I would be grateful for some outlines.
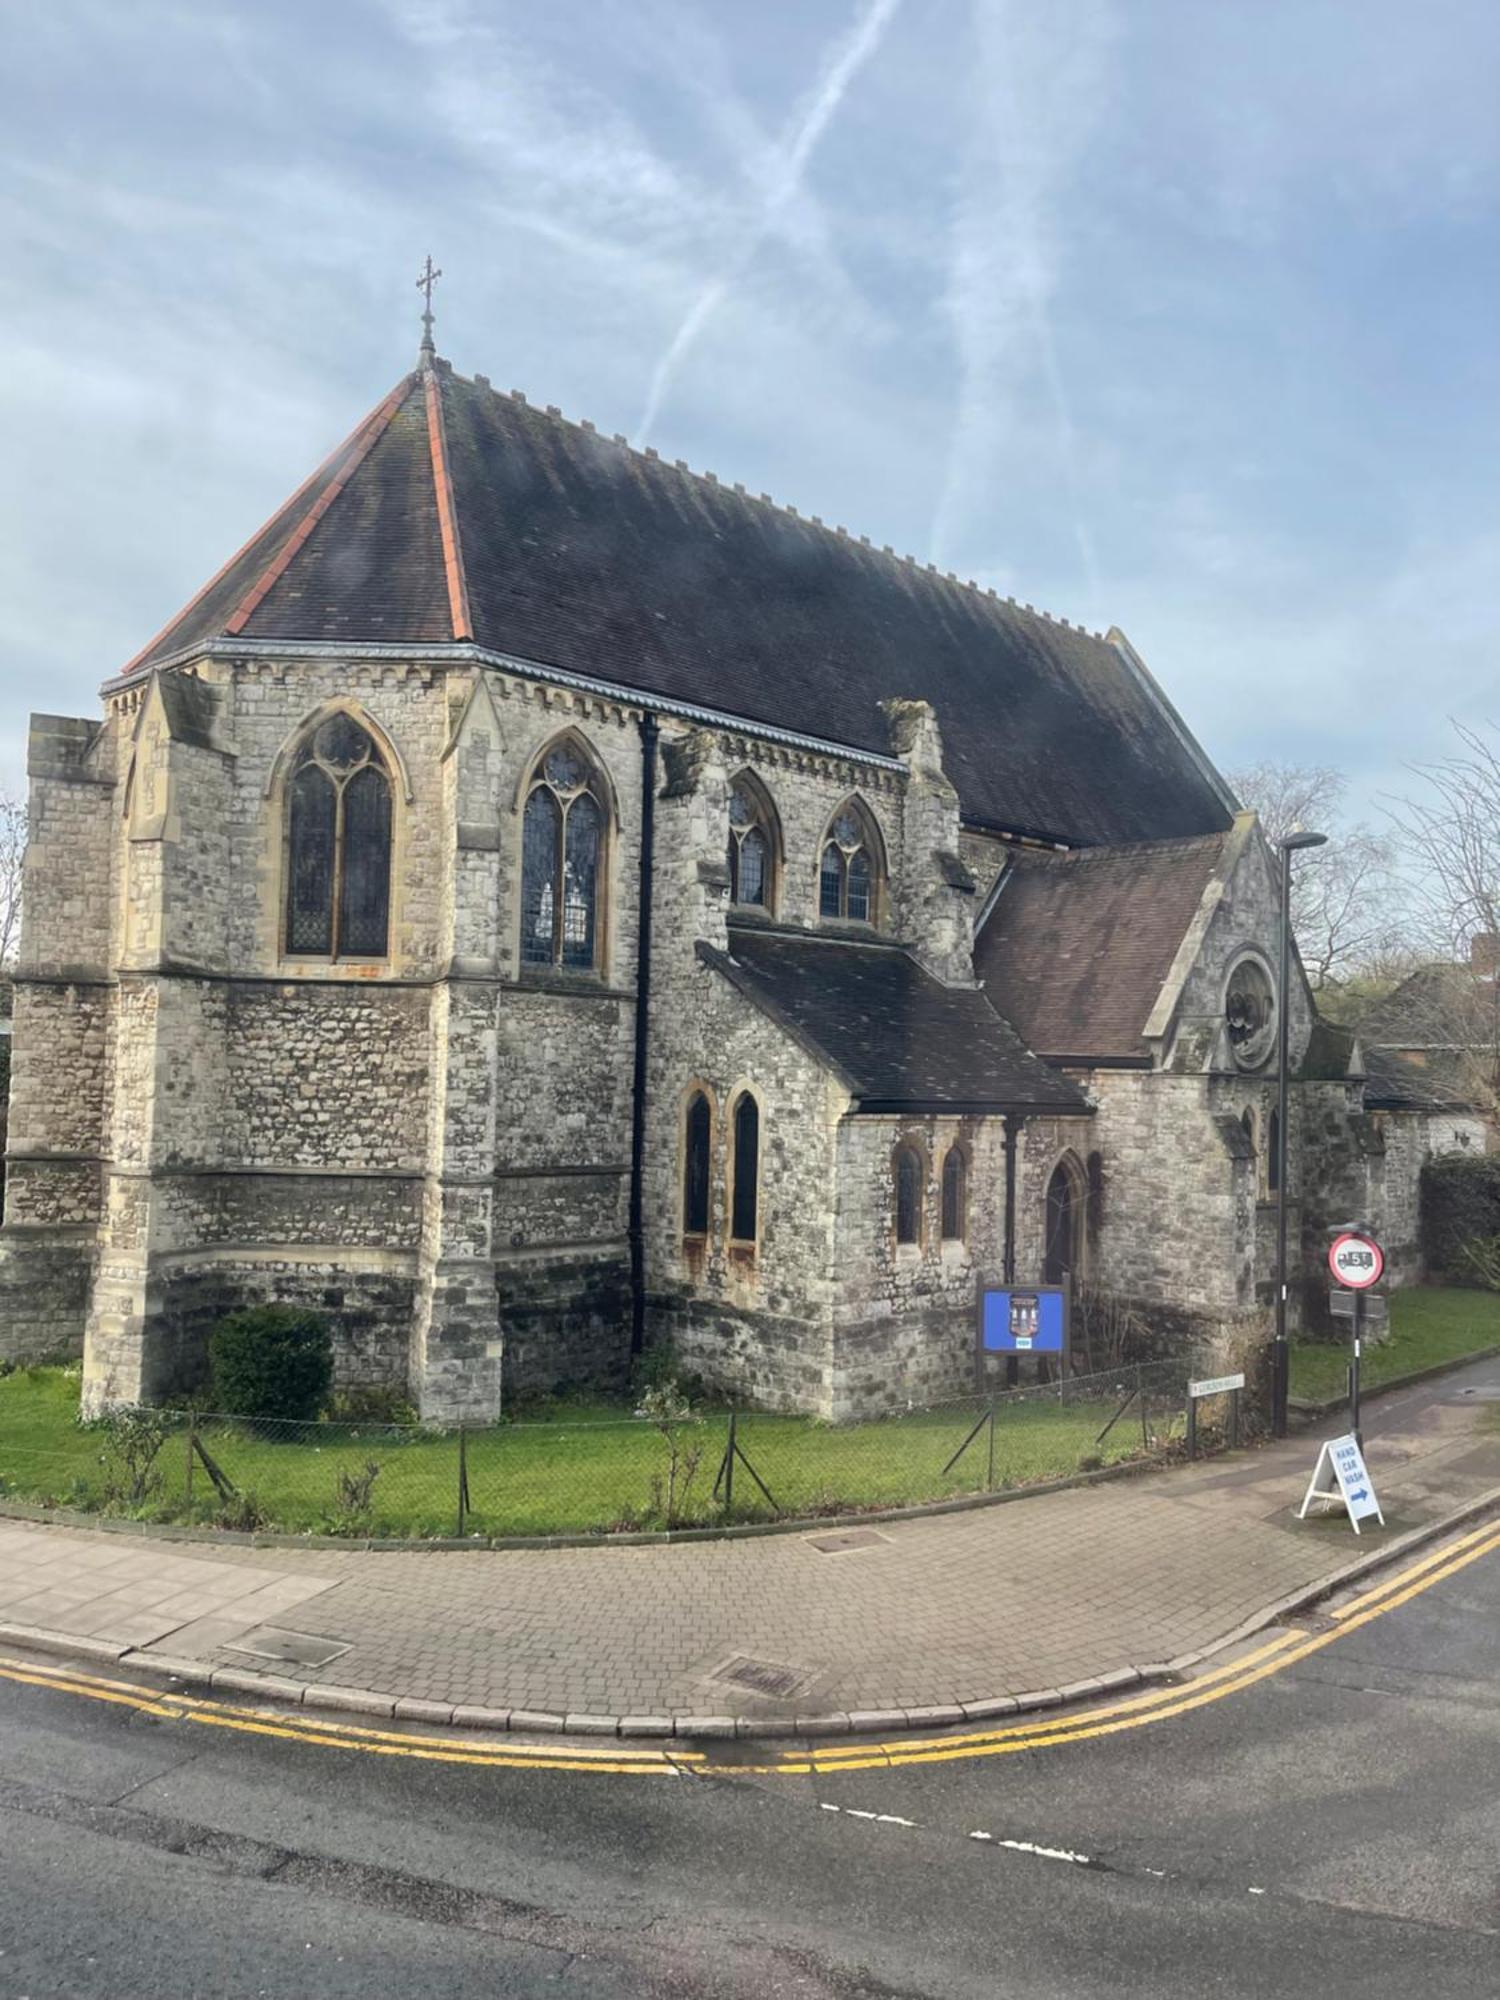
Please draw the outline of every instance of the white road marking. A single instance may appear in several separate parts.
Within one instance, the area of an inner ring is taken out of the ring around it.
[[[819,1802],[820,1809],[845,1816],[876,1823],[892,1825],[915,1829],[918,1823],[898,1815],[845,1807],[829,1802]]]
[[[1058,1860],[1084,1866],[1092,1865],[1092,1857],[1087,1854],[1026,1841],[999,1837],[982,1830],[972,1830],[968,1838],[998,1845],[1012,1851],[1029,1854],[1037,1857]]]

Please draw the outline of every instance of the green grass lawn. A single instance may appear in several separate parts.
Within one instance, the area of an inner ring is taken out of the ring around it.
[[[266,1528],[389,1536],[453,1535],[457,1530],[458,1446],[457,1437],[366,1424],[301,1426],[294,1439],[264,1437],[243,1426],[212,1422],[201,1432],[210,1456],[240,1494],[253,1494]],[[468,1533],[528,1535],[662,1526],[666,1447],[657,1432],[608,1405],[569,1405],[540,1418],[467,1434]],[[975,1421],[978,1405],[957,1406],[838,1428],[799,1418],[742,1413],[738,1440],[782,1515],[911,1504],[983,1490],[989,1479],[987,1441],[982,1431],[952,1470],[943,1469]],[[0,1493],[37,1501],[185,1522],[223,1522],[227,1511],[200,1461],[188,1487],[188,1434],[184,1424],[169,1435],[150,1471],[157,1482],[140,1502],[110,1488],[105,1430],[79,1426],[77,1370],[39,1367],[0,1378]],[[1120,1399],[1097,1388],[1083,1396],[1070,1389],[1065,1401],[1042,1390],[998,1407],[993,1474],[996,1487],[1032,1483],[1137,1455],[1143,1450],[1142,1422],[1134,1405],[1100,1444],[1098,1438]],[[727,1415],[714,1410],[682,1432],[685,1445],[702,1453],[680,1522],[721,1522],[727,1513],[711,1490],[726,1445]],[[764,1519],[773,1512],[743,1465],[735,1466],[733,1520]],[[1152,1440],[1181,1432],[1180,1407],[1157,1397],[1147,1421]],[[355,1480],[373,1463],[378,1466],[366,1503],[340,1493],[340,1475]]]
[[[1405,1374],[1489,1348],[1500,1347],[1500,1294],[1468,1289],[1409,1287],[1391,1295],[1391,1337],[1377,1347],[1366,1346],[1362,1359],[1361,1382],[1365,1391]],[[1317,1403],[1343,1394],[1350,1346],[1346,1338],[1336,1344],[1294,1341],[1291,1359],[1291,1395]]]

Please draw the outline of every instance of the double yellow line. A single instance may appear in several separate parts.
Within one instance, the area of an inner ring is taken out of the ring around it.
[[[775,1754],[767,1761],[723,1760],[685,1746],[632,1749],[618,1743],[598,1748],[574,1744],[494,1744],[470,1738],[405,1733],[317,1719],[307,1713],[166,1693],[60,1666],[39,1666],[0,1656],[0,1679],[115,1705],[166,1720],[374,1755],[481,1768],[563,1771],[626,1776],[739,1775],[795,1776],[938,1763],[1052,1748],[1161,1722],[1224,1699],[1290,1667],[1500,1548],[1500,1523],[1491,1520],[1413,1562],[1331,1614],[1331,1629],[1311,1634],[1285,1629],[1252,1651],[1179,1687],[1157,1689],[1114,1703],[996,1729],[876,1742],[845,1742]]]

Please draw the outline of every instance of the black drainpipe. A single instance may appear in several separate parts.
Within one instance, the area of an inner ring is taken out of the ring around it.
[[[1024,1120],[1015,1113],[1005,1115],[1004,1126],[1004,1152],[1006,1176],[1004,1212],[1003,1273],[1005,1283],[1012,1284],[1015,1280],[1017,1147],[1020,1130]]]
[[[1016,1189],[1018,1142],[1024,1119],[1014,1112],[1004,1118],[1005,1197],[1004,1206],[1003,1276],[1006,1285],[1014,1284],[1016,1275]],[[1006,1363],[1006,1387],[1015,1387],[1019,1381],[1018,1356],[1010,1354]]]
[[[628,1231],[631,1291],[631,1356],[639,1356],[645,1345],[646,1299],[643,1209],[643,1179],[646,1119],[646,1082],[649,1022],[656,773],[659,726],[654,714],[640,717],[642,794],[638,910],[638,948],[635,1005],[632,1119]]]

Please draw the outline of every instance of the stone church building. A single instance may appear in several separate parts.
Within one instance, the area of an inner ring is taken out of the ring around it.
[[[1088,632],[456,373],[425,344],[419,364],[148,646],[104,683],[101,717],[35,717],[0,1286],[0,1354],[83,1353],[88,1406],[181,1397],[200,1382],[209,1326],[237,1304],[302,1300],[330,1312],[343,1380],[403,1384],[430,1420],[487,1419],[517,1392],[622,1381],[642,1343],[670,1338],[686,1366],[751,1403],[841,1417],[959,1392],[973,1381],[976,1284],[1066,1279],[1133,1305],[1165,1345],[1251,1357],[1266,1341],[1276,1203],[1298,1200],[1294,1242],[1358,1213],[1411,1255],[1415,1159],[1365,1107],[1359,1050],[1317,1021],[1300,972],[1292,996],[1292,1186],[1274,1186],[1276,863],[1123,634]]]

